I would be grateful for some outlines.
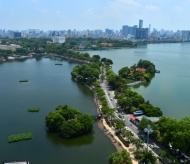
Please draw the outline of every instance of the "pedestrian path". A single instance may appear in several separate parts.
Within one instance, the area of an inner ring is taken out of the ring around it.
[[[128,152],[129,152],[130,156],[132,160],[132,163],[134,164],[138,164],[138,161],[134,158],[134,154],[133,153],[135,149],[135,147],[133,146],[126,147],[115,134],[115,132],[114,128],[109,127],[106,122],[105,119],[102,119],[102,123],[104,128],[107,130],[106,133],[107,135],[111,135],[115,141],[116,142],[118,142],[121,146],[122,148]]]

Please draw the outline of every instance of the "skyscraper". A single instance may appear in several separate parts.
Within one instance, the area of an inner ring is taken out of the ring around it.
[[[139,28],[143,28],[143,20],[139,20]]]
[[[149,24],[148,35],[149,37],[151,33],[151,24]]]

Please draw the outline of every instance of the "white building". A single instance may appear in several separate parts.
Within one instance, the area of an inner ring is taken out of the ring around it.
[[[52,38],[53,39],[53,43],[61,43],[59,44],[65,43],[65,39],[66,41],[65,37],[61,36],[57,36]]]

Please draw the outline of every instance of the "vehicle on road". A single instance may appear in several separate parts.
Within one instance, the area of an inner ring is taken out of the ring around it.
[[[140,110],[133,112],[134,117],[135,116],[139,116],[144,114],[145,113],[141,110]]]
[[[112,100],[114,98],[111,98],[111,102]]]
[[[154,145],[153,144],[149,144],[149,147],[152,149],[154,149]]]

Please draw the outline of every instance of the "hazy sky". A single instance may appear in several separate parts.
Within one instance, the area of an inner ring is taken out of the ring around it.
[[[109,28],[115,30],[120,30],[123,25],[130,25],[128,26],[138,25],[139,19],[143,19],[143,27],[147,27],[151,23],[151,27],[159,30],[163,28],[164,29],[172,30],[176,31],[177,29],[182,30],[190,30],[190,0],[0,0],[0,29],[13,30],[33,29],[50,30],[66,30],[70,29],[83,30],[87,30],[100,29],[105,30],[105,28]]]

